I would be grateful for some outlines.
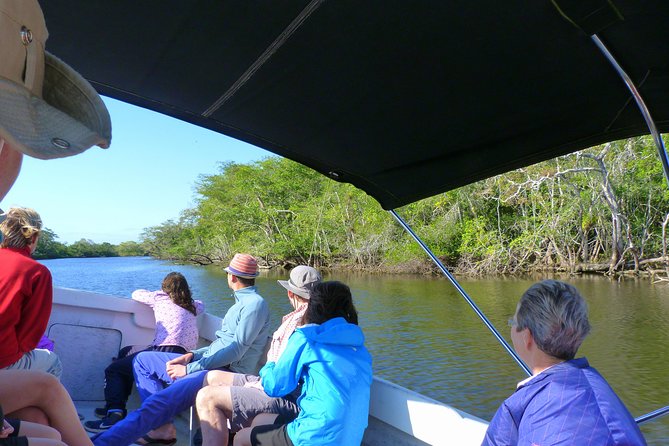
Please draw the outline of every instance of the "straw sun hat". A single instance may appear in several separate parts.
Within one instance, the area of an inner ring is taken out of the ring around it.
[[[232,275],[248,279],[253,279],[259,275],[259,271],[257,261],[254,257],[248,254],[236,253],[230,262],[229,266],[224,268],[225,271]]]
[[[109,114],[99,95],[85,79],[65,63],[45,50],[48,33],[42,12],[37,0],[0,0],[0,137],[15,149],[31,156],[42,159],[60,158],[80,153],[95,145],[106,148],[111,144],[111,122]]]

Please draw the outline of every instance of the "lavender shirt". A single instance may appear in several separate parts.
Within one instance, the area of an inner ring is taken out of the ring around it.
[[[157,346],[166,345],[182,346],[186,351],[196,348],[199,335],[197,325],[196,316],[187,310],[173,303],[168,295],[162,291],[151,291],[139,289],[132,293],[132,299],[148,305],[153,308],[156,321],[155,338],[152,344]],[[193,300],[197,314],[201,314],[204,310],[204,304],[199,300]]]

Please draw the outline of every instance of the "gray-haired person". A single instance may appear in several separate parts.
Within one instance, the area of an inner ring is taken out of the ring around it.
[[[206,386],[198,392],[196,404],[201,423],[203,438],[212,444],[229,444],[228,421],[232,431],[236,432],[245,427],[249,427],[254,418],[261,413],[270,413],[291,417],[300,412],[295,400],[299,394],[299,389],[286,398],[274,398],[267,395],[258,376],[235,374],[223,371],[209,371],[205,379]],[[289,302],[294,310],[282,318],[282,325],[274,332],[267,356],[267,362],[276,362],[285,349],[290,336],[301,323],[307,309],[312,289],[322,280],[318,271],[311,267],[300,265],[291,270],[289,280],[285,281],[279,280],[278,283],[286,289]]]
[[[542,445],[569,444],[606,446],[623,445],[627,446],[646,445],[644,438],[630,413],[605,380],[584,358],[574,359],[578,349],[590,330],[586,302],[574,286],[561,281],[547,280],[532,286],[522,295],[513,318],[509,321],[514,349],[533,373],[531,377],[519,383],[514,394],[504,401],[496,413],[487,430],[483,445]]]

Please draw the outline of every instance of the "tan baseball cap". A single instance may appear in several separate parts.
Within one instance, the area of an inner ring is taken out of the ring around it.
[[[35,158],[46,159],[65,157],[80,153],[95,145],[106,148],[111,144],[111,121],[107,108],[94,88],[77,72],[55,56],[45,51],[45,44],[48,33],[42,12],[37,0],[0,0],[0,138],[4,139],[15,149]]]

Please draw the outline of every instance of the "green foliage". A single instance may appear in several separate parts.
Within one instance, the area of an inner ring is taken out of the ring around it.
[[[477,273],[527,271],[536,268],[576,269],[579,264],[607,263],[611,269],[624,269],[633,258],[659,256],[662,250],[661,225],[669,209],[669,197],[652,141],[646,137],[615,142],[511,172],[405,206],[400,212],[433,251],[449,265]],[[323,266],[341,266],[395,270],[406,264],[422,271],[429,262],[420,249],[369,196],[349,185],[334,182],[310,169],[286,159],[272,157],[250,164],[222,163],[218,174],[200,177],[197,186],[197,205],[183,212],[179,219],[145,230],[141,246],[151,254],[159,257],[200,262],[226,261],[236,251],[252,252],[268,265],[306,263]]]
[[[38,244],[33,256],[38,259],[66,258],[79,257],[115,257],[120,255],[116,246],[106,242],[99,244],[87,239],[82,239],[70,245],[65,244],[57,241],[58,237],[52,230],[45,228],[41,230]],[[134,242],[124,242],[127,244],[133,244],[138,245]],[[133,254],[123,254],[126,255],[144,255],[135,253]]]
[[[87,239],[81,239],[68,247],[68,250],[72,257],[114,257],[118,256],[114,246],[107,242],[99,244]]]
[[[123,257],[132,256],[146,256],[148,253],[146,249],[140,244],[136,242],[132,241],[127,241],[119,244],[116,248],[118,255]]]
[[[58,237],[53,231],[47,228],[43,228],[40,234],[40,238],[36,249],[32,256],[38,259],[59,258],[68,257],[70,256],[66,245],[57,241]]]

